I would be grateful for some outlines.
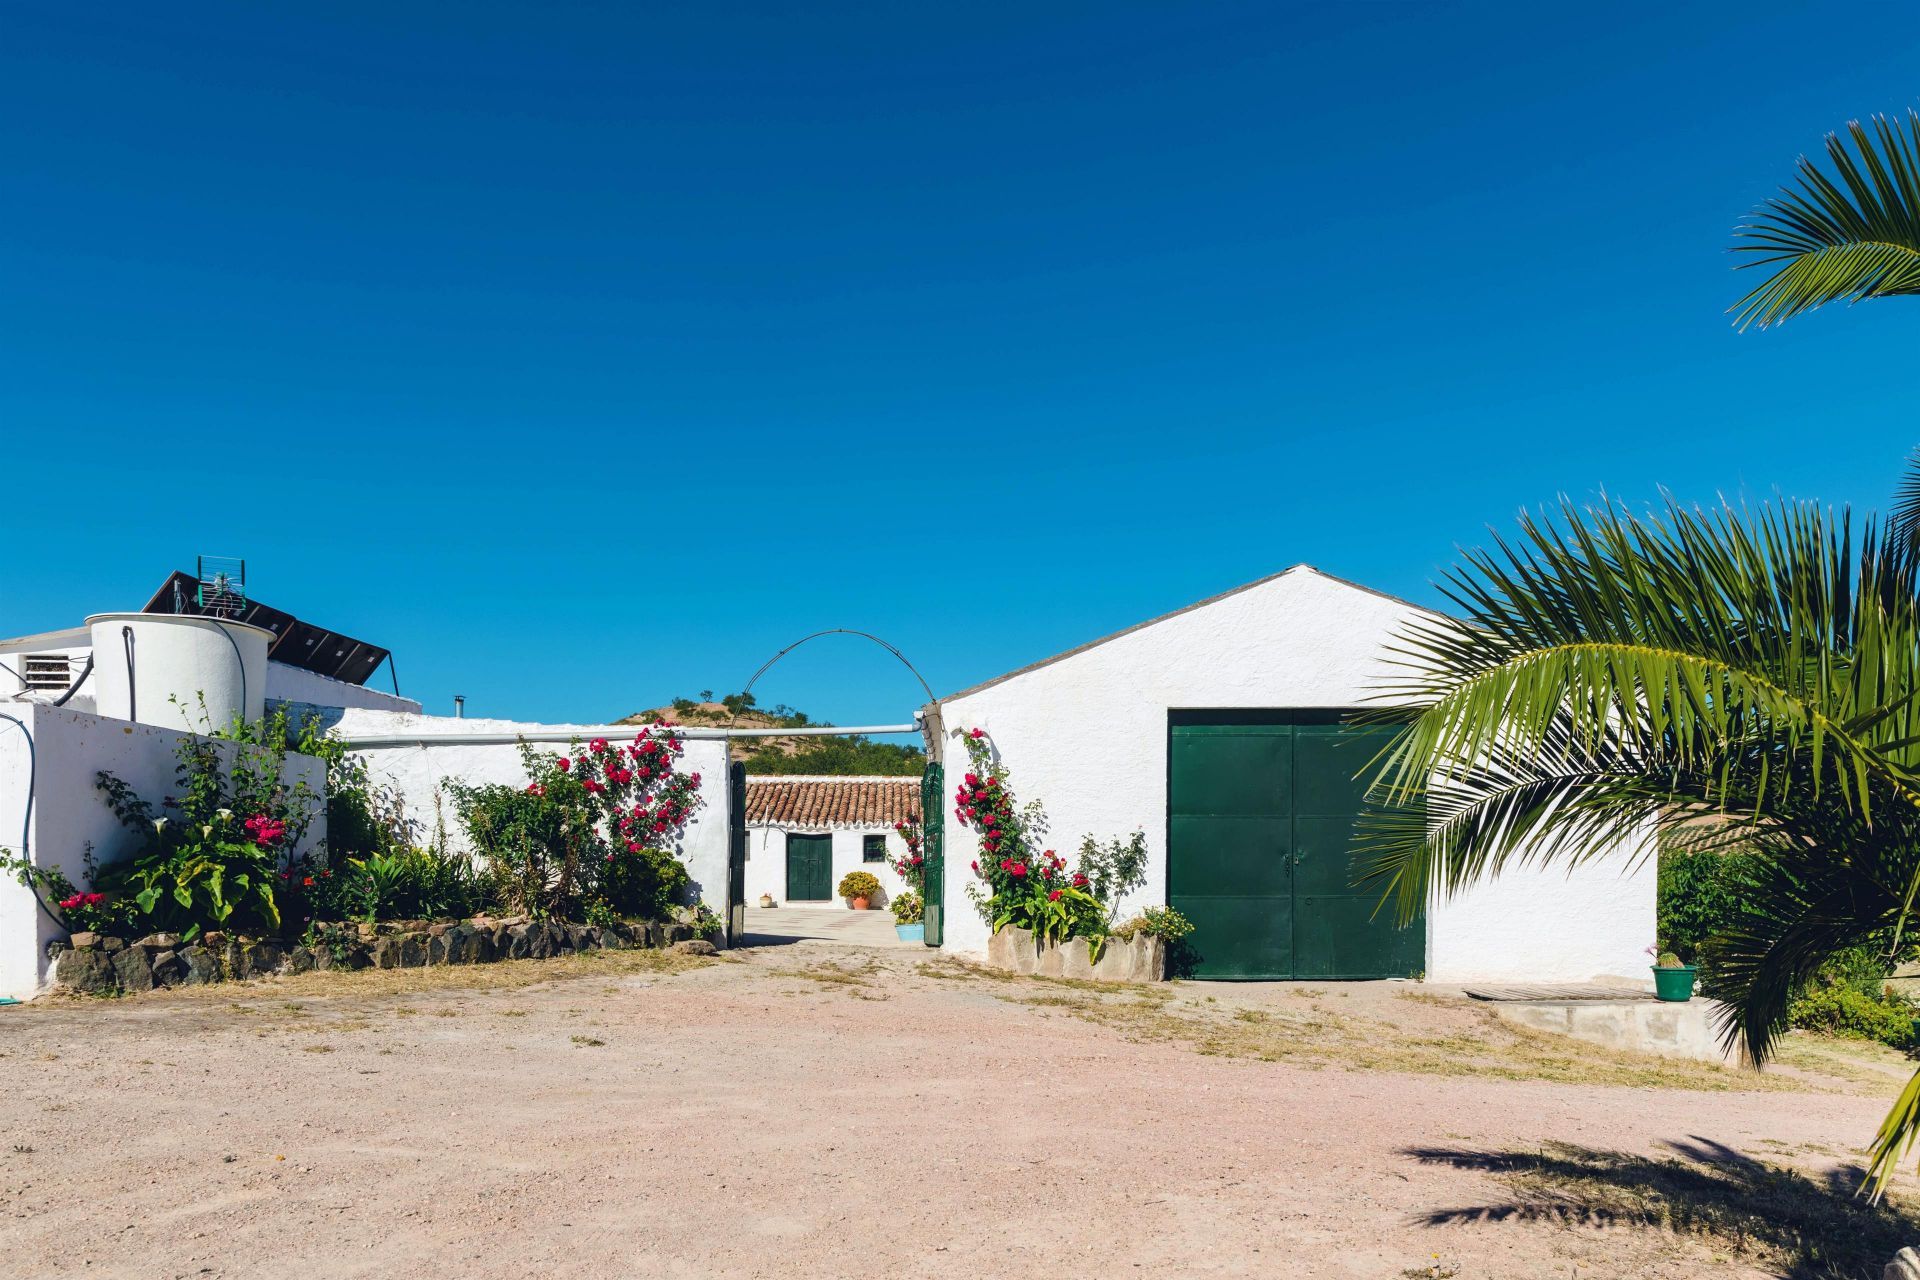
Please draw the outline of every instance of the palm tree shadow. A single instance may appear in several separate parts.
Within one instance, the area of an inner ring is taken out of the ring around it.
[[[1899,1249],[1920,1239],[1920,1214],[1904,1203],[1871,1204],[1855,1194],[1865,1170],[1851,1164],[1814,1176],[1765,1164],[1708,1138],[1666,1144],[1674,1155],[1660,1159],[1554,1143],[1537,1150],[1498,1151],[1435,1147],[1408,1148],[1404,1153],[1421,1162],[1495,1174],[1508,1182],[1516,1194],[1502,1202],[1434,1210],[1419,1219],[1430,1227],[1469,1222],[1543,1222],[1557,1225],[1650,1230],[1695,1237],[1774,1267],[1786,1280],[1830,1280],[1844,1276],[1878,1277],[1883,1266]]]

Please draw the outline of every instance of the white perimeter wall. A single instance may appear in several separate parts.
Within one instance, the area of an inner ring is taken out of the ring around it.
[[[20,719],[27,730],[0,719],[0,846],[19,853],[24,833],[35,866],[60,870],[79,886],[86,887],[84,859],[90,843],[97,863],[107,864],[131,853],[139,838],[118,821],[95,784],[95,775],[103,770],[117,775],[154,806],[175,790],[176,747],[186,734],[98,716],[91,713],[24,702],[0,702],[0,713]],[[40,992],[46,978],[45,944],[65,935],[39,908],[31,891],[8,877],[0,879],[0,994],[23,1000]],[[324,795],[324,764],[312,757],[289,756],[285,773],[289,781],[304,778],[317,795]],[[325,816],[318,813],[299,852],[324,838]],[[24,832],[30,774],[29,732],[32,737],[32,822]]]
[[[882,893],[870,904],[875,908],[883,907],[906,886],[889,862],[871,863],[863,862],[863,836],[885,835],[889,860],[905,855],[905,843],[891,827],[819,829],[791,828],[769,825],[749,825],[745,881],[747,906],[756,907],[762,894],[770,895],[778,904],[786,905],[786,834],[832,835],[832,872],[830,889],[836,889],[842,876],[853,870],[868,870],[882,885]]]
[[[436,814],[443,815],[449,848],[468,849],[465,835],[441,786],[448,777],[470,784],[501,783],[524,786],[528,781],[516,743],[471,744],[442,742],[363,747],[357,750],[376,779],[394,787],[403,798],[409,817],[419,824],[422,841],[434,835]],[[726,914],[728,781],[726,742],[712,739],[689,739],[680,765],[685,771],[701,773],[700,803],[674,850],[686,866],[700,899],[723,918]],[[334,726],[334,733],[351,743],[361,735],[417,734],[425,738],[456,734],[512,735],[553,732],[576,733],[583,741],[603,735],[613,742],[630,742],[639,729],[625,726],[623,737],[607,727],[428,716],[349,707]],[[537,749],[567,754],[565,743],[537,743]]]
[[[1211,709],[1348,709],[1367,705],[1390,672],[1384,647],[1417,609],[1302,566],[1267,582],[942,705],[946,778],[944,947],[958,953],[983,955],[989,931],[965,895],[979,838],[951,815],[951,795],[967,766],[960,734],[981,726],[1010,766],[1016,798],[1042,801],[1052,825],[1043,842],[1071,860],[1084,833],[1104,839],[1143,830],[1149,851],[1148,884],[1125,903],[1126,910],[1166,902],[1167,746],[1169,711]],[[1429,980],[1587,981],[1606,977],[1645,981],[1655,929],[1655,868],[1650,860],[1634,866],[1638,842],[1628,842],[1570,876],[1563,870],[1514,872],[1435,906],[1427,924]]]

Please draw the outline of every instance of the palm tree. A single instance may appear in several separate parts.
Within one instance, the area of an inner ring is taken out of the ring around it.
[[[1920,586],[1908,531],[1809,504],[1780,504],[1752,512],[1684,507],[1671,501],[1641,517],[1610,504],[1523,520],[1519,538],[1470,554],[1441,584],[1458,615],[1416,623],[1399,641],[1402,677],[1383,699],[1414,713],[1408,729],[1381,758],[1359,844],[1367,873],[1409,916],[1425,902],[1522,864],[1575,864],[1617,844],[1621,832],[1639,829],[1667,843],[1739,846],[1761,855],[1748,898],[1710,943],[1705,960],[1734,1016],[1725,1033],[1757,1065],[1773,1052],[1791,994],[1837,951],[1865,943],[1897,953],[1912,924],[1920,882]],[[1915,1077],[1876,1140],[1872,1173],[1877,1190],[1920,1129],[1920,1074]]]
[[[1874,118],[1870,129],[1856,120],[1847,126],[1854,153],[1838,135],[1829,134],[1825,149],[1837,173],[1837,182],[1804,156],[1798,161],[1798,189],[1785,188],[1757,210],[1736,232],[1735,252],[1747,255],[1741,266],[1771,268],[1768,279],[1731,308],[1741,329],[1755,324],[1763,328],[1830,302],[1920,293],[1920,114],[1909,109],[1905,131],[1882,115]]]

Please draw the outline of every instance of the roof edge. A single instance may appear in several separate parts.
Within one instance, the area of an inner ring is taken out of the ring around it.
[[[1299,562],[1286,569],[1146,620],[937,699],[934,705],[940,706],[985,690],[1091,650],[1134,633],[1269,584],[1300,571],[1435,617],[1445,617],[1437,611],[1402,598],[1326,572],[1306,562]]]

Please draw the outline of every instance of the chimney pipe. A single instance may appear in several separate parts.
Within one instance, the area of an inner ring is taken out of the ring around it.
[[[454,695],[454,702],[455,706],[454,713],[455,718],[464,718],[464,710],[465,698],[461,695]]]

